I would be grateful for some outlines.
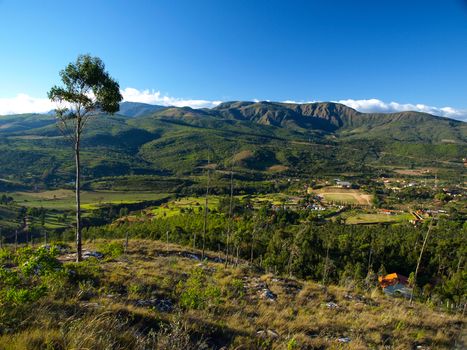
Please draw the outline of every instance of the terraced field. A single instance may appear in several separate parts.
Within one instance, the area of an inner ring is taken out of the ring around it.
[[[73,210],[75,205],[75,195],[73,190],[60,189],[56,190],[40,192],[18,192],[11,195],[17,204],[28,207],[40,207],[61,210]],[[104,204],[129,204],[147,201],[158,200],[166,197],[166,194],[147,192],[126,192],[104,191],[83,191],[81,197],[83,209],[95,209]]]

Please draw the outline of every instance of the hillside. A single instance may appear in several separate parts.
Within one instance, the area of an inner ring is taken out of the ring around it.
[[[324,286],[319,283],[265,273],[240,260],[237,266],[225,266],[216,253],[208,252],[206,261],[199,261],[200,252],[188,250],[176,245],[144,240],[130,240],[128,252],[124,254],[122,241],[98,241],[84,246],[89,258],[80,264],[69,262],[73,257],[63,245],[53,251],[24,249],[9,255],[6,250],[2,250],[1,262],[11,267],[0,270],[9,277],[0,283],[1,292],[0,335],[0,349],[34,348],[69,349],[74,348],[113,349],[171,349],[175,350],[206,349],[366,349],[382,348],[403,349],[421,348],[428,349],[452,349],[457,341],[465,321],[461,316],[436,310],[417,302],[411,307],[407,301],[383,295],[374,283],[363,289],[345,281],[339,286]],[[24,267],[16,269],[15,261],[23,261]],[[13,286],[11,282],[20,277],[22,282]],[[34,309],[34,318],[29,316]]]
[[[415,112],[406,112],[391,114],[365,114],[340,104],[331,103],[294,104],[270,102],[226,102],[212,109],[198,109],[154,106],[135,103],[122,103],[120,113],[113,116],[97,116],[92,122],[83,142],[83,155],[86,180],[94,181],[103,176],[143,175],[198,176],[207,162],[208,156],[218,170],[228,169],[234,159],[236,171],[254,180],[266,179],[281,172],[289,176],[307,176],[317,174],[333,176],[340,173],[373,174],[383,166],[427,166],[438,168],[450,176],[462,169],[462,160],[467,150],[467,123]],[[62,138],[51,115],[26,114],[0,117],[0,150],[4,156],[0,160],[0,178],[49,186],[71,181],[73,161],[70,157],[70,148]]]
[[[120,107],[119,114],[128,117],[138,117],[144,115],[150,114],[161,110],[167,108],[162,106],[142,103],[128,102],[121,102]]]

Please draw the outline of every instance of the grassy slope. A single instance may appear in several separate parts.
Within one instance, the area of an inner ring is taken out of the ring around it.
[[[100,116],[94,119],[83,142],[83,155],[84,175],[87,181],[95,181],[106,176],[118,176],[134,174],[197,175],[200,167],[206,164],[209,150],[211,161],[224,169],[229,168],[233,155],[248,151],[252,156],[236,163],[237,171],[271,176],[269,169],[288,169],[283,172],[289,176],[311,176],[317,174],[333,175],[346,172],[363,173],[373,172],[384,165],[417,166],[429,166],[459,171],[462,167],[461,160],[466,151],[466,123],[412,112],[389,115],[363,114],[344,106],[327,103],[321,104],[298,105],[274,103],[234,103],[224,105],[212,110],[195,110],[188,108],[166,108],[153,114],[130,118],[118,115],[107,117]],[[58,137],[59,133],[54,124],[41,126],[42,120],[51,121],[51,116],[28,116],[17,116],[20,127],[10,125],[13,117],[0,117],[3,127],[0,131],[0,177],[20,180],[30,183],[46,183],[49,187],[68,182],[72,179],[73,162],[71,148]]]
[[[40,348],[48,344],[50,348],[139,349],[147,348],[187,350],[201,348],[199,340],[210,348],[243,349],[373,349],[388,346],[393,349],[410,349],[418,345],[433,349],[450,349],[466,321],[460,316],[433,310],[422,304],[409,305],[407,301],[384,296],[375,288],[366,292],[355,289],[352,285],[323,287],[316,282],[277,277],[256,272],[243,263],[237,268],[225,268],[223,263],[208,262],[201,264],[198,260],[185,256],[188,252],[178,246],[151,241],[130,241],[129,254],[98,261],[89,261],[81,264],[81,269],[71,263],[68,268],[78,271],[79,284],[55,284],[49,296],[34,304],[34,319],[28,317],[14,333],[7,332],[0,336],[0,349]],[[155,305],[158,300],[170,300],[174,307],[172,311],[160,311]],[[262,288],[268,288],[278,297],[274,302],[260,298]],[[93,244],[86,244],[86,248],[108,249],[109,245],[100,241]],[[340,337],[349,337],[350,343],[338,342]],[[17,317],[21,320],[21,312],[29,312],[17,307]],[[335,302],[339,307],[330,309],[327,302]],[[262,331],[269,331],[268,335],[257,335]],[[209,256],[216,257],[215,253],[210,252]]]
[[[65,210],[73,210],[75,206],[75,198],[74,191],[70,190],[52,190],[54,191],[36,192],[17,192],[12,195],[18,205],[22,205],[28,207],[43,207],[48,209]],[[87,191],[82,191],[81,202],[84,209],[93,209],[103,204],[130,204],[145,201],[149,201],[158,200],[165,197],[166,194],[146,192],[123,192],[101,191],[97,192]]]

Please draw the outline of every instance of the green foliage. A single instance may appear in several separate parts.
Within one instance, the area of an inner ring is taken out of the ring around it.
[[[299,347],[299,345],[295,338],[290,339],[287,343],[287,350],[291,350],[298,349]]]
[[[245,291],[244,290],[244,284],[242,280],[235,278],[231,279],[231,281],[230,279],[225,288],[227,298],[232,299],[241,299],[244,295]]]
[[[61,264],[56,258],[58,251],[54,246],[49,249],[43,247],[36,249],[28,247],[19,249],[15,252],[3,253],[3,259],[13,267],[0,267],[0,304],[4,303],[21,304],[30,303],[35,301],[48,293],[50,286],[57,285],[63,277],[63,270]]]
[[[124,248],[122,243],[120,242],[108,242],[110,243],[105,243],[100,245],[99,248],[100,252],[104,254],[105,257],[109,259],[113,259],[117,258],[123,254],[124,252]]]
[[[3,249],[0,249],[0,266],[6,263],[11,260],[13,255],[10,249],[5,248],[1,248]]]
[[[85,113],[92,112],[99,110],[110,113],[116,113],[119,109],[119,103],[122,99],[119,89],[119,85],[105,70],[105,66],[101,59],[97,57],[92,57],[89,55],[79,55],[75,63],[70,63],[65,69],[60,72],[61,79],[64,87],[53,86],[48,94],[49,99],[59,102],[65,101],[79,106]],[[75,110],[72,115],[75,117],[83,111]],[[93,93],[94,97],[89,96],[89,92]]]
[[[182,308],[189,309],[204,309],[214,307],[219,305],[221,296],[221,289],[210,280],[202,268],[195,268],[185,282],[180,281],[177,286],[177,293],[180,293],[179,304]]]
[[[326,276],[327,283],[344,283],[351,281],[368,289],[374,287],[377,282],[373,279],[366,281],[369,271],[378,271],[378,275],[395,272],[408,276],[414,271],[420,251],[420,245],[427,230],[426,226],[415,227],[409,223],[393,225],[347,225],[336,222],[301,222],[296,215],[266,207],[252,215],[247,213],[237,216],[233,223],[222,213],[210,213],[206,238],[206,248],[216,251],[225,249],[227,226],[231,228],[231,251],[236,253],[238,248],[240,258],[250,260],[253,256],[254,263],[268,271],[320,281]],[[423,269],[417,280],[418,286],[423,286],[436,278],[447,281],[451,278],[467,253],[465,241],[467,226],[461,221],[440,219],[428,241],[422,262]],[[184,212],[170,217],[163,217],[150,221],[89,229],[89,234],[95,237],[124,237],[127,231],[132,237],[149,238],[166,241],[168,232],[169,242],[188,245],[192,245],[193,232],[202,232],[203,224],[203,213]],[[462,282],[458,288],[438,288],[431,290],[427,297],[437,294],[441,298],[459,298],[466,289]],[[191,290],[183,303],[187,305],[199,305],[197,293],[190,296]],[[229,295],[236,295],[240,290],[240,283],[236,292],[235,284],[223,290]],[[194,278],[189,282],[195,284],[199,279]],[[439,266],[443,267],[440,275]]]
[[[182,108],[168,108],[134,118],[117,115],[89,120],[88,132],[83,139],[83,174],[89,185],[96,189],[125,189],[179,192],[191,186],[194,177],[200,178],[204,171],[200,168],[207,164],[207,149],[217,169],[228,170],[233,159],[237,182],[254,182],[258,190],[259,183],[280,174],[303,177],[350,172],[360,174],[377,174],[381,165],[426,166],[440,168],[447,176],[454,177],[462,168],[462,159],[466,152],[466,128],[464,123],[411,112],[392,115],[369,115],[357,113],[345,107],[331,104],[319,104],[295,106],[276,103],[258,103],[251,106],[228,106],[207,111]],[[11,138],[0,137],[0,178],[19,179],[29,185],[40,183],[50,186],[64,185],[72,179],[73,164],[63,140],[56,137],[60,134],[53,125],[54,117],[8,116],[4,126],[0,120],[0,135],[15,136]],[[66,84],[55,92],[53,96],[76,97],[73,93],[68,94]],[[84,64],[84,59],[73,64],[72,77]],[[227,175],[218,180],[228,189]],[[277,166],[282,170],[278,173],[271,172],[270,166]],[[151,176],[163,176],[167,183]],[[42,123],[31,123],[34,118]],[[71,77],[69,83],[76,82]],[[91,104],[93,108],[101,105]]]
[[[15,256],[15,260],[19,268],[23,274],[27,276],[38,275],[46,275],[52,273],[61,268],[61,265],[56,258],[58,254],[58,250],[54,245],[48,249],[44,247],[41,247],[35,250],[29,247],[19,249]]]
[[[3,300],[8,303],[12,303],[16,305],[20,304],[24,304],[33,302],[37,300],[46,294],[46,286],[42,285],[37,286],[24,288],[11,287],[3,291]]]

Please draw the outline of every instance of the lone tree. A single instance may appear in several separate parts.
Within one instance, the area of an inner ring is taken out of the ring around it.
[[[58,107],[56,111],[57,124],[64,137],[72,143],[74,151],[76,173],[75,178],[76,206],[76,233],[77,261],[82,261],[82,235],[80,192],[80,179],[81,175],[80,154],[81,137],[90,119],[102,113],[108,113],[113,114],[119,110],[119,103],[122,99],[118,83],[113,79],[105,69],[105,65],[100,58],[87,55],[79,55],[75,63],[70,63],[60,73],[63,86],[53,86],[48,93],[49,99],[57,103]]]

